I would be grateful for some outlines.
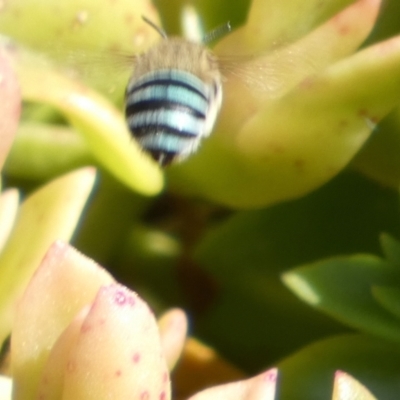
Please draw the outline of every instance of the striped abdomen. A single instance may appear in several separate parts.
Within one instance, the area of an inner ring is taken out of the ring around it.
[[[169,69],[151,71],[147,73],[128,85],[126,93],[126,116],[129,129],[144,150],[163,166],[170,164],[175,159],[183,159],[195,151],[199,145],[201,139],[209,134],[214,124],[221,100],[221,88],[218,80],[210,84],[204,82],[196,76],[184,70]]]

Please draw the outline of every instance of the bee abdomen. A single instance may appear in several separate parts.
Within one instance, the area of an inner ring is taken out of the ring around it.
[[[201,139],[209,133],[210,125],[208,120],[210,108],[215,97],[214,88],[196,76],[186,71],[172,69],[151,71],[128,85],[126,96],[126,116],[129,129],[144,150],[150,153],[154,159],[164,166],[169,164],[176,158],[183,158],[192,153],[196,150]]]

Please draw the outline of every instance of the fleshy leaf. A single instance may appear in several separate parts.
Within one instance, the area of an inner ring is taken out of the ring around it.
[[[398,341],[400,336],[400,320],[381,306],[373,296],[372,288],[376,286],[393,285],[400,282],[400,274],[395,270],[391,268],[382,260],[376,257],[365,255],[359,255],[346,258],[336,258],[318,262],[310,265],[297,268],[283,275],[283,282],[298,296],[309,304],[354,327],[389,339]]]
[[[152,313],[146,304],[134,293],[119,285],[110,285],[100,290],[82,326],[75,346],[72,348],[65,373],[63,399],[67,400],[86,399],[120,399],[135,398],[139,399],[154,398],[170,400],[170,382],[166,363],[163,356],[156,322]]]
[[[180,356],[185,343],[188,327],[188,323],[186,315],[181,309],[171,309],[159,318],[158,323],[160,333],[161,345],[163,349],[164,356],[167,362],[169,370],[172,370],[177,362]]]
[[[381,286],[377,286],[372,288],[372,293],[374,297],[379,303],[379,304],[398,318],[400,319],[400,287]]]
[[[300,0],[290,0],[283,3],[274,1],[254,0],[251,4],[246,24],[241,28],[234,32],[222,41],[224,47],[235,50],[240,54],[257,54],[274,45],[292,41],[306,34],[323,20],[351,3],[353,0],[342,0],[334,2],[326,2],[322,4],[315,0],[305,2]],[[231,50],[230,54],[235,54]]]
[[[27,100],[49,104],[64,114],[83,137],[92,153],[99,163],[106,168],[127,186],[146,195],[152,195],[157,193],[161,190],[163,183],[162,173],[157,165],[140,150],[136,142],[132,140],[121,112],[116,109],[105,97],[53,68],[41,58],[20,48],[13,48],[12,53],[16,70],[21,84],[23,98]]]
[[[265,99],[261,107],[257,100],[257,89],[245,91],[244,86],[236,85],[241,79],[231,80],[236,89],[226,93],[225,104],[216,133],[202,148],[200,156],[194,157],[186,163],[184,168],[170,171],[185,182],[178,187],[185,191],[205,194],[215,200],[237,207],[261,206],[291,198],[299,197],[330,179],[343,169],[369,137],[377,123],[397,105],[400,82],[400,73],[397,67],[400,56],[399,38],[395,38],[371,47],[333,64],[327,68],[309,73],[307,78],[283,97]],[[336,41],[329,42],[325,54],[329,54],[328,48],[333,52],[332,61],[338,60],[351,50],[350,41],[342,40],[342,36],[356,37],[352,45],[356,47],[372,27],[379,3],[375,1],[359,1],[324,25],[336,32]],[[352,29],[351,20],[355,20],[354,15],[360,14],[360,10],[368,10],[366,26]],[[300,69],[307,67],[312,70],[313,65],[320,63],[318,46],[314,51],[316,62],[309,56],[300,59]],[[298,64],[296,56],[302,50],[300,46],[291,61],[293,71]],[[266,70],[275,68],[266,64]],[[312,44],[307,54],[311,55]],[[239,92],[241,101],[236,101]]]
[[[1,170],[7,156],[17,130],[21,109],[21,96],[19,84],[15,73],[10,64],[10,60],[6,52],[0,47],[0,170]]]
[[[93,168],[85,168],[63,176],[49,183],[28,197],[19,208],[16,222],[6,246],[0,257],[0,343],[10,333],[16,299],[20,296],[38,265],[49,247],[56,239],[69,240],[75,229],[95,181],[95,172]]]
[[[17,215],[19,203],[19,192],[15,189],[9,189],[0,194],[0,253],[2,252],[5,246],[11,232],[13,228]]]
[[[89,148],[83,138],[79,135],[71,128],[58,125],[43,124],[35,123],[21,123],[16,137],[4,167],[5,175],[20,178],[41,181],[47,180],[81,167],[93,164],[94,160]]]
[[[278,374],[276,369],[271,369],[253,378],[246,380],[227,384],[210,388],[203,391],[189,398],[189,400],[222,400],[226,399],[235,400],[274,400]]]
[[[400,157],[398,157],[400,150],[400,108],[396,107],[385,119],[380,122],[379,127],[366,144],[356,156],[351,165],[367,176],[379,182],[385,186],[389,186],[397,189],[400,185]]]
[[[173,376],[174,388],[174,392],[177,398],[187,398],[197,392],[205,388],[226,383],[245,379],[246,375],[236,367],[221,357],[215,350],[195,339],[190,337],[186,342],[183,352]]]
[[[11,400],[12,386],[12,382],[11,378],[0,376],[0,400]]]
[[[382,234],[380,237],[380,243],[384,254],[387,259],[391,264],[396,266],[400,266],[400,242],[391,236],[387,234]]]
[[[365,335],[356,335],[352,334],[333,337],[311,344],[284,359],[277,366],[283,379],[279,389],[280,400],[293,400],[330,399],[332,395],[332,382],[335,372],[339,369],[345,371],[358,379],[375,394],[378,399],[397,400],[400,387],[397,377],[400,372],[400,354],[399,347],[395,345],[391,341],[387,342],[380,339]]]
[[[334,386],[332,400],[377,400],[368,390],[355,379],[346,373],[338,370],[335,374]]]
[[[90,306],[86,306],[79,312],[68,326],[58,338],[53,347],[44,366],[37,392],[38,393],[37,397],[49,400],[58,400],[62,398],[64,383],[64,374],[68,367],[68,359],[72,348],[76,345],[82,325],[90,309]]]
[[[39,380],[51,349],[58,337],[67,326],[78,311],[84,306],[92,302],[101,285],[108,284],[114,282],[113,278],[104,270],[90,260],[62,242],[57,242],[52,245],[29,284],[18,306],[12,333],[12,364],[14,379],[14,399],[36,399]]]
[[[144,51],[160,39],[159,34],[149,25],[142,20],[141,16],[145,16],[159,26],[159,18],[156,9],[149,0],[120,0],[115,2],[106,0],[74,0],[56,3],[52,0],[13,0],[0,10],[0,29],[2,33],[15,39],[31,48],[50,55],[52,59],[57,59],[63,66],[68,65],[79,71],[88,82],[109,92],[110,88],[119,95],[126,85],[127,74],[121,71],[121,56],[134,55]]]

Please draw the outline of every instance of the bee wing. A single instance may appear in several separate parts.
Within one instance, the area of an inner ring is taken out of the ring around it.
[[[316,72],[318,68],[311,58],[301,53],[298,49],[288,48],[279,49],[257,56],[252,57],[248,56],[242,56],[228,57],[224,56],[219,58],[220,69],[225,81],[228,86],[230,80],[239,81],[247,87],[247,89],[270,98],[275,98],[281,96],[304,79]]]
[[[115,50],[110,50],[106,51],[85,49],[77,49],[77,50],[65,52],[61,51],[52,52],[58,65],[71,75],[85,82],[106,94],[114,98],[114,94],[119,98],[123,96],[128,79],[133,70],[136,56],[134,55]]]

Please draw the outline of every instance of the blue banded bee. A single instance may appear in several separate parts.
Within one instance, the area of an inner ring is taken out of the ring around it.
[[[136,57],[134,71],[129,81],[126,91],[125,111],[127,123],[130,131],[141,147],[147,152],[163,167],[175,161],[183,160],[197,150],[203,138],[207,137],[212,130],[220,108],[222,99],[222,91],[221,78],[217,61],[211,52],[202,44],[193,42],[180,38],[167,38],[165,32],[154,26],[149,20],[143,19],[152,26],[162,35],[163,40],[145,53]]]

